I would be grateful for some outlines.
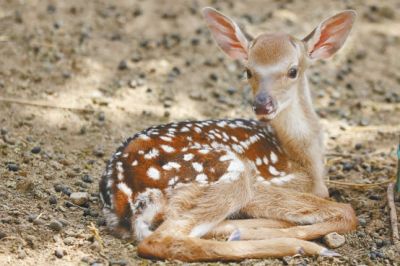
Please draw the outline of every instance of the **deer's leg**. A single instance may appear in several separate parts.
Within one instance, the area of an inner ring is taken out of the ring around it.
[[[350,205],[326,200],[311,194],[303,193],[271,186],[269,187],[259,185],[256,189],[255,197],[243,210],[247,215],[257,218],[281,219],[299,225],[293,227],[281,229],[267,228],[261,228],[256,230],[249,228],[239,228],[240,232],[236,232],[236,235],[240,234],[240,239],[263,239],[281,237],[290,237],[309,240],[321,237],[331,232],[345,233],[355,229],[357,225],[357,220],[354,211]]]
[[[211,238],[229,238],[229,240],[235,240],[235,232],[239,229],[244,229],[244,228],[248,229],[259,230],[256,228],[286,228],[296,225],[293,223],[281,220],[269,219],[240,219],[238,220],[225,220],[220,223],[216,226],[208,233],[203,237],[208,239]]]
[[[201,187],[193,185],[177,190],[171,198],[165,215],[166,219],[155,231],[141,242],[138,247],[138,254],[143,257],[157,259],[166,259],[188,261],[213,261],[217,260],[232,261],[248,258],[260,258],[290,256],[300,253],[311,255],[321,255],[332,256],[336,254],[312,242],[291,238],[285,238],[251,241],[220,242],[213,240],[207,240],[198,238],[208,233],[215,226],[250,202],[253,197],[254,190],[250,171],[244,171],[239,180],[230,183],[214,184],[207,187]]]

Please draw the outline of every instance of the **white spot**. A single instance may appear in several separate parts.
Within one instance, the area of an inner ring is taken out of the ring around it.
[[[197,133],[201,133],[202,132],[201,128],[200,128],[196,126],[194,129]]]
[[[258,157],[256,159],[256,165],[259,166],[262,164],[262,160]]]
[[[199,174],[197,175],[195,180],[200,183],[203,184],[207,183],[208,182],[208,178],[207,175],[203,174]]]
[[[229,172],[223,175],[219,178],[218,182],[223,182],[228,183],[238,180],[240,175],[240,172]]]
[[[170,142],[172,141],[172,138],[170,137],[164,136],[160,136],[161,139],[165,141]]]
[[[168,182],[168,186],[173,186],[174,185],[178,182],[179,178],[178,176],[174,176],[176,177],[172,177]]]
[[[181,166],[181,165],[175,162],[169,162],[161,167],[165,170],[179,169]]]
[[[269,162],[267,157],[265,156],[264,155],[263,160],[264,164],[267,165],[268,165]]]
[[[269,166],[269,172],[273,175],[279,175],[279,171],[277,171],[277,170],[274,166],[270,165],[272,166]]]
[[[199,163],[195,162],[193,163],[192,164],[192,165],[195,170],[195,171],[200,172],[204,171],[203,170],[203,165]]]
[[[262,182],[266,180],[261,176],[257,176],[256,179],[257,182]]]
[[[124,158],[126,158],[130,155],[128,153],[124,153],[122,156]]]
[[[182,127],[180,131],[181,132],[189,132],[190,130],[190,129],[186,127]]]
[[[275,164],[278,160],[278,158],[276,154],[272,151],[271,150],[270,158],[272,163]]]
[[[187,153],[189,154],[185,154],[183,158],[185,161],[189,161],[194,158],[194,155],[191,153]]]
[[[141,139],[146,140],[150,140],[150,137],[144,134],[140,134],[139,137]]]
[[[231,161],[229,166],[227,170],[230,172],[243,172],[244,170],[244,165],[241,160],[240,160],[236,158],[236,159]]]
[[[115,156],[116,157],[122,154],[121,153],[120,151],[118,152],[117,152],[114,154]]]
[[[133,166],[137,166],[138,165],[138,161],[136,160],[135,160],[130,164]]]
[[[217,123],[217,126],[221,127],[225,127],[227,124],[227,122],[225,121],[221,121]]]
[[[132,194],[132,190],[123,182],[121,182],[117,184],[117,188],[121,190],[128,198],[130,198]]]
[[[151,178],[155,180],[159,180],[160,176],[160,172],[155,168],[154,167],[150,167],[147,171],[147,175]]]
[[[240,154],[244,152],[244,151],[243,147],[237,144],[233,144],[232,147],[232,149],[236,151],[236,152]]]
[[[118,161],[116,164],[116,167],[118,172],[117,176],[118,180],[123,180],[124,177],[123,174],[124,171],[122,162]]]
[[[202,149],[198,151],[198,152],[202,154],[206,154],[210,152],[210,150],[208,149]]]
[[[234,142],[238,142],[238,138],[237,140],[236,136],[231,136],[231,138]]]
[[[161,147],[165,152],[170,153],[174,152],[176,150],[172,147],[167,145],[161,145]]]
[[[270,181],[272,183],[276,185],[282,185],[290,181],[295,178],[295,175],[291,174],[281,177],[272,178]]]
[[[139,150],[138,153],[138,154],[143,155],[144,153],[144,151],[143,150]]]
[[[153,148],[148,152],[148,153],[144,155],[145,160],[146,159],[150,159],[155,158],[159,155],[159,151],[157,149]]]

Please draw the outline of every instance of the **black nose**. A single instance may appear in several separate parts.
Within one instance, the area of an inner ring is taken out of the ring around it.
[[[272,97],[265,93],[261,93],[257,95],[256,96],[254,100],[253,107],[253,108],[256,114],[259,115],[266,115],[270,114],[275,111],[276,108],[275,103]]]

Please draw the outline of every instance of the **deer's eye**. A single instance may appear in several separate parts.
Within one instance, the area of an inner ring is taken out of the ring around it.
[[[251,71],[247,68],[246,69],[246,75],[247,79],[253,78],[251,77],[253,76]]]
[[[294,79],[297,77],[298,71],[297,67],[292,67],[287,71],[289,72],[287,74],[289,78]]]

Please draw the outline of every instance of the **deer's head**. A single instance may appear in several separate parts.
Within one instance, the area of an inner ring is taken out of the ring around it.
[[[350,10],[341,12],[323,21],[309,34],[304,39],[299,39],[287,34],[261,34],[253,39],[243,32],[234,21],[212,8],[207,7],[203,9],[204,17],[219,47],[231,58],[240,60],[246,68],[247,78],[252,88],[254,98],[253,105],[254,111],[260,120],[271,120],[280,112],[290,105],[296,96],[299,83],[304,74],[309,62],[330,57],[342,47],[349,34],[355,19],[356,13]]]

